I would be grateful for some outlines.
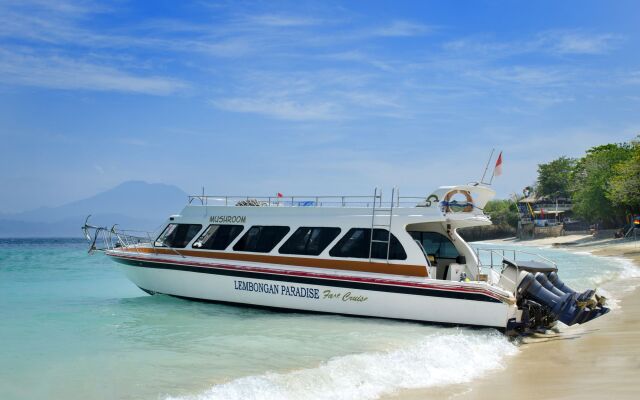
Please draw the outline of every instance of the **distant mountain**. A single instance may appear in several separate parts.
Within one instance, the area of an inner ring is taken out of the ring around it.
[[[109,226],[117,223],[120,227],[128,229],[155,230],[169,215],[179,213],[187,202],[187,194],[175,186],[163,184],[152,184],[140,181],[127,181],[111,189],[88,198],[70,203],[57,207],[44,207],[29,211],[13,214],[6,214],[0,215],[0,237],[73,237],[81,235],[80,229],[87,215],[91,214],[91,224]]]

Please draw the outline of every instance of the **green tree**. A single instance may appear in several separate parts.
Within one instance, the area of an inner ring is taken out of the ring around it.
[[[631,157],[632,149],[628,143],[621,144],[610,144],[594,147],[588,150],[585,156],[578,161],[571,176],[573,193],[572,198],[574,205],[573,209],[576,214],[590,222],[603,222],[610,225],[622,222],[624,218],[624,211],[614,205],[609,196],[609,184],[616,175],[616,165],[626,161]]]
[[[549,197],[554,199],[559,197],[570,198],[571,174],[576,164],[576,159],[565,157],[564,156],[545,164],[538,164],[537,195]]]
[[[629,159],[614,166],[614,175],[610,182],[607,197],[614,205],[622,208],[628,212],[636,213],[640,212],[640,141],[635,141],[631,143],[631,155]]]
[[[517,227],[518,217],[518,211],[516,203],[511,200],[491,200],[484,206],[484,212],[490,216],[494,225],[504,227],[506,226]]]

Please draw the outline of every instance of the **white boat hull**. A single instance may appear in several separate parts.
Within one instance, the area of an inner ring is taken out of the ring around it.
[[[449,282],[441,283],[425,278],[422,283],[381,279],[369,279],[355,276],[349,277],[312,273],[303,274],[292,271],[282,271],[278,274],[265,273],[264,269],[234,265],[206,264],[175,259],[161,261],[139,256],[114,256],[126,276],[136,285],[147,292],[170,295],[192,299],[283,309],[398,319],[446,324],[484,326],[505,329],[510,319],[515,317],[516,309],[515,305],[491,295],[489,291]]]

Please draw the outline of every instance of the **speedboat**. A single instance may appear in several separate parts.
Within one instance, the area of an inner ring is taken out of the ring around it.
[[[457,232],[461,228],[492,224],[482,207],[496,194],[488,185],[474,184],[440,187],[428,196],[401,197],[395,188],[386,199],[378,188],[369,196],[189,196],[186,206],[179,214],[170,215],[157,233],[142,233],[90,225],[88,216],[82,229],[90,243],[90,252],[101,251],[117,263],[129,280],[150,295],[162,294],[187,299],[275,309],[397,319],[442,324],[498,328],[510,335],[525,335],[554,328],[558,321],[567,325],[582,324],[607,313],[605,299],[591,290],[579,293],[568,287],[559,278],[557,265],[546,258],[521,251],[473,248]]]

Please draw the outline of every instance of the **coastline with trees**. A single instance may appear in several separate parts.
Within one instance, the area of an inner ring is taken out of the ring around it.
[[[571,205],[571,219],[574,223],[578,220],[582,226],[598,229],[614,229],[626,232],[633,222],[634,217],[640,215],[640,136],[628,142],[601,145],[589,148],[581,158],[574,158],[563,156],[548,162],[539,164],[537,171],[538,175],[534,184],[525,187],[520,194],[516,194],[510,199],[498,199],[490,201],[483,210],[490,216],[493,222],[492,226],[461,230],[461,234],[468,240],[483,240],[516,236],[522,213],[517,204],[525,199],[544,199],[545,202],[558,204],[559,201]]]

